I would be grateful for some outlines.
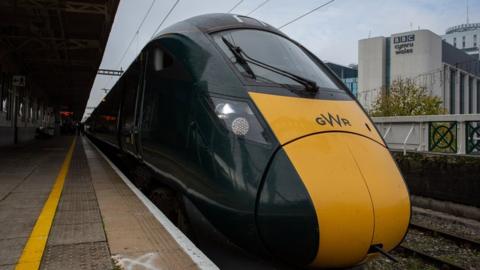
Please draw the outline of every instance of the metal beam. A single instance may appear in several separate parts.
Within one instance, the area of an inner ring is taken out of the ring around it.
[[[43,48],[49,48],[51,42],[57,48],[63,49],[64,48],[69,50],[82,49],[89,49],[93,48],[96,49],[100,48],[100,42],[96,39],[66,39],[53,37],[39,36],[30,36],[8,35],[0,35],[0,39],[7,40],[14,42],[18,42],[18,44],[13,43],[16,45],[22,44],[20,45],[24,46],[29,43],[33,42],[42,44],[42,46],[46,46]]]
[[[41,9],[50,10],[59,10],[74,13],[79,13],[100,14],[105,15],[107,11],[105,4],[97,4],[81,2],[71,1],[66,1],[60,4],[55,1],[47,0],[17,0],[17,8]]]

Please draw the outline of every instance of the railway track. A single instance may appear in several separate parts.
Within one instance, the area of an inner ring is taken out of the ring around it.
[[[460,236],[447,232],[430,228],[425,226],[413,223],[410,223],[410,228],[414,229],[433,236],[440,236],[456,243],[461,246],[464,246],[480,250],[480,242]]]
[[[410,247],[404,244],[402,244],[395,250],[398,252],[403,254],[407,256],[413,256],[418,258],[433,266],[434,266],[440,269],[461,270],[467,270],[469,269],[456,264],[428,254],[412,247]]]
[[[457,263],[447,260],[443,259],[438,256],[432,255],[409,244],[403,243],[398,247],[395,251],[408,257],[412,256],[420,259],[426,263],[440,269],[449,269],[456,270],[458,269],[463,270],[463,269],[467,270],[472,268],[462,266]],[[441,237],[450,241],[454,243],[460,247],[465,248],[475,249],[480,251],[480,242],[460,236],[447,232],[439,230],[424,226],[419,224],[411,223],[409,228],[421,232],[426,235],[433,237]]]

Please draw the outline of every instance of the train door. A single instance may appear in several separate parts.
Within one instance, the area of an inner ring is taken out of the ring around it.
[[[119,127],[120,141],[121,146],[124,151],[129,152],[133,155],[138,157],[140,155],[139,148],[139,140],[138,111],[140,106],[137,106],[141,99],[141,94],[143,87],[143,79],[144,59],[143,52],[131,65],[122,78],[121,82],[124,93],[120,115],[121,119]]]
[[[166,50],[161,46],[161,42],[159,41],[152,44],[148,50],[147,62],[145,72],[145,83],[142,109],[141,130],[142,153],[145,160],[159,167],[172,169],[180,164],[186,155],[185,153],[186,137],[188,126],[188,114],[190,106],[189,101],[191,97],[191,85],[181,64]],[[170,163],[175,160],[175,164]]]

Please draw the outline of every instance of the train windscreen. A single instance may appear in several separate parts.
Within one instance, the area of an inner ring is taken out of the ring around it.
[[[237,68],[245,77],[254,79],[259,82],[278,84],[293,86],[300,88],[308,87],[308,83],[313,83],[314,86],[321,88],[340,90],[338,86],[314,60],[300,47],[291,41],[279,35],[264,31],[248,29],[233,30],[218,32],[213,34],[214,40],[234,64]]]

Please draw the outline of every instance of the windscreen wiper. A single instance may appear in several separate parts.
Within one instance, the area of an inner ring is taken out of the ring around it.
[[[245,70],[248,73],[254,78],[252,79],[256,79],[255,73],[253,71],[250,67],[247,61],[241,53],[242,52],[240,48],[235,46],[231,43],[224,37],[222,35],[222,39],[229,49],[233,54],[235,57],[237,61]]]
[[[222,37],[223,42],[228,46],[237,59],[241,59],[248,67],[248,69],[253,72],[251,73],[247,70],[250,74],[254,73],[248,65],[248,62],[261,67],[268,70],[286,77],[291,79],[305,86],[306,91],[315,93],[320,89],[315,82],[297,75],[292,73],[270,65],[262,62],[258,60],[254,59],[249,56],[239,47],[235,46],[231,43],[224,37]]]

